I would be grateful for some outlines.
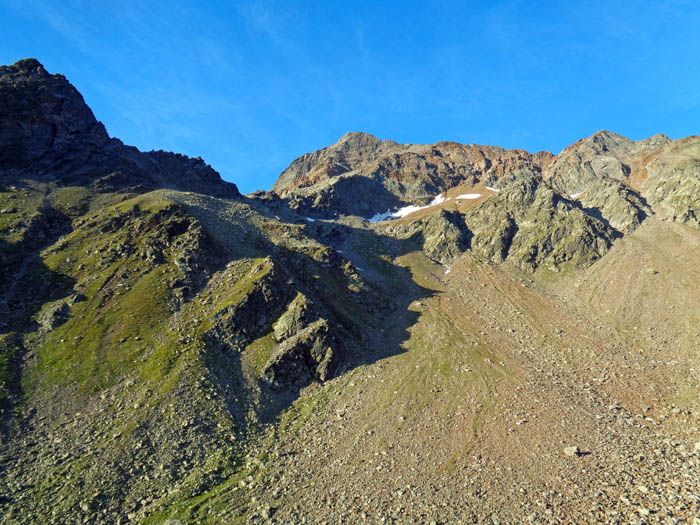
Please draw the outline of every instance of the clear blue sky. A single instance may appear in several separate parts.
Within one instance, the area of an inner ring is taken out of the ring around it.
[[[425,143],[446,140],[559,152],[564,146],[604,128],[638,139],[660,132],[675,138],[700,133],[700,4],[696,1],[510,1],[458,2],[376,1],[186,2],[178,1],[0,0],[0,63],[8,64],[25,57],[37,57],[51,73],[62,72],[80,91],[110,134],[144,150],[165,149],[202,157],[244,192],[269,188],[282,170],[297,156],[333,143],[347,131],[363,131],[402,142]]]

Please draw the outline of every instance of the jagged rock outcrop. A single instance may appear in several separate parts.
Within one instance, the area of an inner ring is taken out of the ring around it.
[[[622,234],[630,233],[636,229],[651,212],[651,209],[640,195],[620,181],[608,179],[601,179],[592,183],[583,194],[570,196],[579,201],[581,205],[590,215],[601,220]]]
[[[240,195],[235,185],[221,180],[219,174],[201,160],[162,151],[143,153],[114,138],[110,139],[103,125],[97,121],[80,94],[63,75],[51,75],[36,59],[24,59],[10,66],[0,66],[0,181],[5,177],[24,177],[46,181],[54,180],[65,185],[78,185],[91,186],[100,191],[146,191],[161,188],[200,192],[221,197],[236,197]]]
[[[472,252],[494,262],[510,261],[521,268],[532,271],[542,266],[553,270],[564,264],[580,267],[588,265],[606,253],[612,245],[615,235],[613,230],[600,221],[588,215],[571,201],[561,196],[538,177],[529,177],[512,184],[502,191],[466,213],[465,222],[474,234],[471,243]]]
[[[428,257],[442,264],[447,264],[469,249],[470,245],[471,233],[465,223],[464,216],[457,212],[452,212],[445,210],[441,210],[425,218],[403,225],[391,228],[391,234],[404,239],[419,237],[423,251]]]
[[[592,184],[604,177],[620,181],[625,181],[631,171],[628,159],[636,152],[638,147],[636,143],[620,135],[606,131],[600,131],[588,138],[580,140],[563,150],[554,160],[545,173],[545,178],[551,179],[551,185],[560,192],[567,194],[576,194],[584,191]]]
[[[276,347],[263,369],[263,377],[272,385],[278,388],[293,386],[304,386],[315,380],[323,381],[331,376],[343,358],[343,348],[340,342],[335,336],[327,320],[319,319],[294,335],[285,340]]]
[[[584,208],[590,211],[592,215],[604,221],[621,233],[630,233],[638,227],[651,210],[630,179],[642,158],[663,148],[671,140],[663,135],[657,135],[641,141],[632,141],[620,135],[606,131],[600,131],[590,137],[579,141],[565,149],[545,171],[544,176],[553,188],[562,194],[579,200]]]
[[[641,184],[649,202],[659,210],[660,214],[677,222],[700,228],[700,137],[692,136],[677,141],[666,146],[662,151],[643,166],[643,171],[646,178]]]
[[[369,134],[360,132],[352,132],[345,135],[334,145],[303,155],[295,160],[280,176],[274,185],[272,190],[283,195],[293,189],[305,187],[359,168],[366,163],[375,161],[392,152],[401,151],[409,147],[390,140],[383,141]]]
[[[296,334],[318,317],[317,310],[311,301],[303,294],[299,292],[288,306],[286,310],[273,325],[275,340],[280,342]]]
[[[246,284],[240,297],[230,306],[220,309],[213,318],[213,326],[206,336],[208,340],[219,345],[224,344],[231,348],[239,351],[257,337],[264,333],[273,322],[284,311],[285,307],[294,297],[294,289],[289,285],[287,276],[269,258],[262,263],[253,268],[245,279]]]
[[[110,140],[103,125],[97,121],[79,93],[63,76],[49,74],[36,59],[26,59],[9,66],[0,66],[0,166],[4,169],[22,168],[36,171],[44,169],[74,169],[87,162],[89,158],[106,146]]]

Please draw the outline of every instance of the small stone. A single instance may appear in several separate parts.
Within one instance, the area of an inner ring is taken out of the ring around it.
[[[564,448],[564,453],[565,455],[570,457],[579,456],[580,454],[580,450],[578,446],[570,446]]]

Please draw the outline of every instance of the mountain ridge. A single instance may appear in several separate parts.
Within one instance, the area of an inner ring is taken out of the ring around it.
[[[700,332],[700,136],[672,141],[662,135],[635,142],[609,132],[599,132],[556,155],[442,141],[433,145],[403,145],[356,132],[344,135],[338,143],[295,159],[272,190],[242,195],[202,161],[166,152],[143,153],[109,137],[75,89],[61,75],[49,75],[36,60],[0,68],[0,380],[0,513],[3,523],[221,523],[382,522],[567,523],[652,521],[689,522],[700,514],[697,486],[700,481]]]
[[[109,137],[102,123],[97,121],[80,94],[63,75],[50,75],[37,59],[23,59],[12,65],[0,67],[0,95],[2,102],[0,128],[0,157],[7,175],[29,175],[42,179],[52,179],[65,184],[85,184],[108,190],[122,189],[129,184],[151,189],[162,187],[176,189],[198,191],[222,197],[236,197],[241,195],[234,184],[223,181],[215,171],[200,158],[195,159],[163,151],[141,152],[135,148],[126,146],[119,140]]]

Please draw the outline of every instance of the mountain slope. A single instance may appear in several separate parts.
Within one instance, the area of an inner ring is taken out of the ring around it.
[[[108,136],[75,88],[31,59],[0,68],[0,509],[3,523],[106,523],[357,522],[572,522],[691,521],[700,513],[698,403],[700,256],[700,138],[631,140],[602,131],[565,149],[560,155],[442,142],[432,145],[402,145],[357,132],[293,162],[270,191],[244,196],[200,160],[163,152],[142,153]]]

